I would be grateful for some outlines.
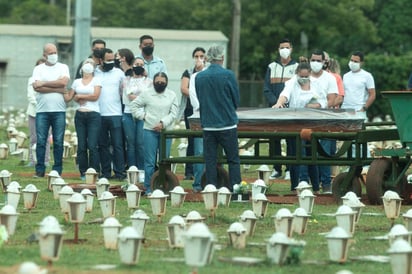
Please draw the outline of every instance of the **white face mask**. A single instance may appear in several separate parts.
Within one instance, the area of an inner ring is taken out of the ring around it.
[[[88,63],[87,63],[83,65],[82,68],[82,72],[86,74],[92,74],[94,71],[94,66],[92,64]]]
[[[360,69],[360,63],[355,63],[357,62],[350,61],[348,65],[351,71],[354,72],[361,70]]]
[[[279,55],[282,57],[280,58],[286,59],[290,56],[291,52],[292,51],[288,48],[281,48],[283,49],[279,49]]]
[[[198,67],[204,65],[204,58],[199,57],[199,58],[194,57],[193,60],[195,66]]]
[[[317,73],[322,70],[323,64],[324,63],[320,62],[312,61],[311,63],[310,61],[310,66],[312,71],[315,73]]]
[[[58,59],[58,55],[56,54],[51,54],[47,56],[47,62],[53,65],[57,63]]]

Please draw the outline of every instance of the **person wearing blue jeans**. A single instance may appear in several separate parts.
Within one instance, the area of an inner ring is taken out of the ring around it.
[[[234,185],[241,183],[240,162],[238,147],[238,138],[237,129],[238,119],[236,111],[240,101],[239,88],[233,71],[231,71],[222,67],[224,58],[224,48],[219,45],[212,45],[207,52],[207,61],[211,62],[208,68],[198,73],[194,79],[197,98],[199,102],[199,109],[201,126],[203,130],[203,149],[205,162],[206,176],[206,183],[217,186],[217,153],[218,145],[221,145],[226,155],[229,168],[229,184],[227,187],[232,191]]]
[[[322,190],[325,194],[331,192],[331,166],[327,165],[320,165],[319,168],[319,172],[320,182],[322,186]],[[336,152],[336,140],[328,139],[322,139],[321,138],[320,143],[323,149],[327,154],[331,156],[335,154]]]
[[[52,167],[55,170],[61,175],[63,167],[63,147],[65,127],[65,120],[66,104],[64,96],[66,92],[66,87],[70,78],[69,70],[67,65],[58,62],[58,53],[56,45],[48,43],[43,48],[43,56],[46,60],[46,62],[35,67],[31,79],[31,84],[33,88],[37,93],[36,117],[37,143],[36,151],[37,161],[35,168],[35,173],[34,177],[44,177],[46,168],[45,163],[45,158],[46,146],[50,127],[51,127],[53,138],[53,147],[54,163]]]
[[[50,126],[52,130],[53,142],[53,154],[54,162],[52,168],[54,170],[61,174],[63,169],[63,151],[64,135],[66,123],[66,112],[41,112],[36,114],[36,126],[37,140],[36,151],[37,163],[35,167],[37,177],[44,177],[45,169],[46,169],[45,162],[45,156],[47,141],[49,136],[49,132]]]
[[[202,176],[204,172],[204,164],[202,163],[195,163],[194,165],[193,163],[194,179],[192,186],[194,192],[199,192],[202,190],[201,181]],[[194,156],[198,156],[203,155],[203,138],[196,137],[195,139],[194,137]]]
[[[123,129],[125,137],[126,143],[127,162],[129,167],[132,166],[136,166],[140,170],[144,170],[144,139],[143,120],[136,120],[133,118],[131,113],[123,113],[122,121],[123,125]]]
[[[134,100],[130,104],[130,109],[134,118],[144,120],[144,164],[145,176],[144,181],[145,195],[148,196],[152,194],[151,183],[152,177],[154,172],[157,158],[157,153],[160,149],[160,134],[163,129],[172,130],[176,119],[178,111],[178,100],[175,92],[167,88],[168,78],[166,74],[161,72],[155,74],[153,81],[153,86],[147,89]],[[166,153],[165,152],[167,158],[170,153],[170,148],[171,140],[167,140]]]

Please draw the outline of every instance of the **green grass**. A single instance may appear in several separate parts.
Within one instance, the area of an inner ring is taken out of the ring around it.
[[[271,216],[284,206],[293,212],[299,205],[295,204],[270,204],[266,218],[258,220],[255,236],[247,239],[247,248],[239,250],[228,246],[227,230],[231,223],[235,222],[245,209],[252,209],[251,203],[231,203],[229,208],[221,207],[217,209],[215,219],[211,218],[209,213],[204,207],[203,202],[185,202],[181,208],[172,208],[169,201],[166,214],[160,224],[151,211],[149,200],[145,197],[141,201],[141,207],[150,217],[145,232],[145,241],[140,253],[139,264],[132,266],[122,265],[117,251],[111,251],[104,248],[101,224],[92,222],[101,217],[101,210],[95,197],[93,212],[87,214],[83,223],[79,225],[79,238],[87,240],[78,244],[64,242],[60,259],[48,267],[50,273],[100,273],[102,270],[93,270],[94,266],[100,264],[116,265],[116,268],[106,273],[189,273],[192,269],[184,264],[183,250],[168,248],[166,225],[173,215],[184,215],[194,209],[207,218],[206,223],[212,233],[216,235],[218,248],[214,253],[213,259],[211,264],[199,269],[199,273],[303,273],[334,273],[345,268],[355,273],[391,273],[390,263],[368,262],[350,259],[344,264],[332,263],[328,261],[328,249],[324,233],[329,232],[336,224],[335,218],[324,214],[335,213],[339,205],[334,204],[324,205],[316,204],[305,236],[294,235],[293,238],[306,241],[300,264],[286,265],[280,267],[266,262],[257,265],[247,266],[223,262],[218,258],[239,256],[266,259],[265,241],[276,231]],[[24,209],[21,196],[18,212],[20,213],[15,234],[0,249],[0,273],[12,273],[22,261],[33,261],[45,268],[48,264],[40,259],[38,242],[29,243],[26,239],[38,230],[38,224],[47,215],[54,215],[63,226],[65,240],[74,239],[74,225],[65,221],[60,209],[58,200],[54,200],[52,193],[46,190],[46,179],[32,179],[33,169],[22,166],[19,159],[12,155],[9,159],[0,161],[1,169],[6,169],[13,173],[12,180],[18,181],[23,187],[30,183],[34,184],[41,190],[37,207],[31,213]],[[349,257],[365,255],[387,255],[386,251],[389,246],[387,241],[368,240],[370,237],[383,235],[389,232],[390,222],[385,218],[382,206],[368,206],[363,211],[367,213],[377,213],[381,215],[372,215],[364,214],[361,218],[350,246]],[[125,198],[117,198],[116,217],[124,227],[131,225],[130,216],[134,212],[128,209]],[[72,159],[65,159],[63,177],[69,183],[80,183],[76,169]],[[285,182],[271,184],[270,192],[282,195],[289,193],[289,184]],[[242,170],[242,176],[250,182],[255,179],[255,166],[248,171]],[[4,126],[0,135],[0,142],[7,142]],[[179,164],[177,173],[181,179],[183,175],[182,166]],[[191,189],[191,183],[183,180],[182,186]],[[0,193],[0,203],[4,203],[4,194]],[[406,212],[410,206],[403,206],[402,212]],[[395,223],[403,223],[399,217]]]

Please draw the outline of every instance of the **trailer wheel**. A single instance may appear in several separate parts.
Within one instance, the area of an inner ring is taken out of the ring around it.
[[[391,176],[392,172],[392,159],[382,158],[373,160],[369,168],[368,173],[366,179],[366,187],[368,199],[371,204],[382,204],[382,197],[384,193],[387,189],[385,187],[384,182],[388,180]]]
[[[217,178],[216,187],[217,189],[224,186],[231,190],[232,188],[232,186],[230,184],[228,172],[221,166],[218,166],[217,169]],[[206,176],[205,172],[204,172],[201,179],[201,185],[203,189],[206,185]]]
[[[347,192],[351,191],[355,193],[359,198],[362,194],[361,179],[357,176],[354,177],[351,182],[348,186],[344,186],[343,184],[344,180],[348,174],[348,172],[344,172],[339,174],[334,178],[334,179],[332,183],[332,192],[334,199],[335,197],[336,202],[340,202],[341,201],[341,197],[345,195]]]
[[[179,181],[176,175],[170,170],[165,170],[165,180],[163,184],[162,184],[160,179],[159,176],[159,170],[157,170],[157,171],[153,173],[151,180],[151,187],[152,191],[158,189],[162,190],[165,193],[169,193],[174,187],[179,185]]]

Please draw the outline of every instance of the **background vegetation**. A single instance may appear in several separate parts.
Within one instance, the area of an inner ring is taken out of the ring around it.
[[[348,72],[347,64],[351,51],[360,50],[367,54],[365,68],[375,76],[377,91],[405,89],[408,77],[412,70],[412,33],[410,11],[412,7],[412,1],[406,0],[387,1],[380,0],[258,0],[250,1],[242,0],[239,80],[262,81],[267,64],[277,57],[277,48],[280,38],[289,37],[294,44],[294,56],[307,55],[316,48],[328,51],[330,55],[340,61],[343,73]],[[232,15],[233,1],[225,0],[192,0],[188,1],[172,0],[124,0],[120,2],[111,0],[93,1],[92,11],[94,19],[93,26],[175,29],[208,30],[220,30],[230,38],[232,31]],[[24,24],[59,25],[66,24],[67,3],[71,3],[71,10],[74,11],[75,0],[0,0],[0,23]],[[386,102],[378,101],[369,111],[373,115],[391,112]],[[307,38],[307,44],[303,41]]]

